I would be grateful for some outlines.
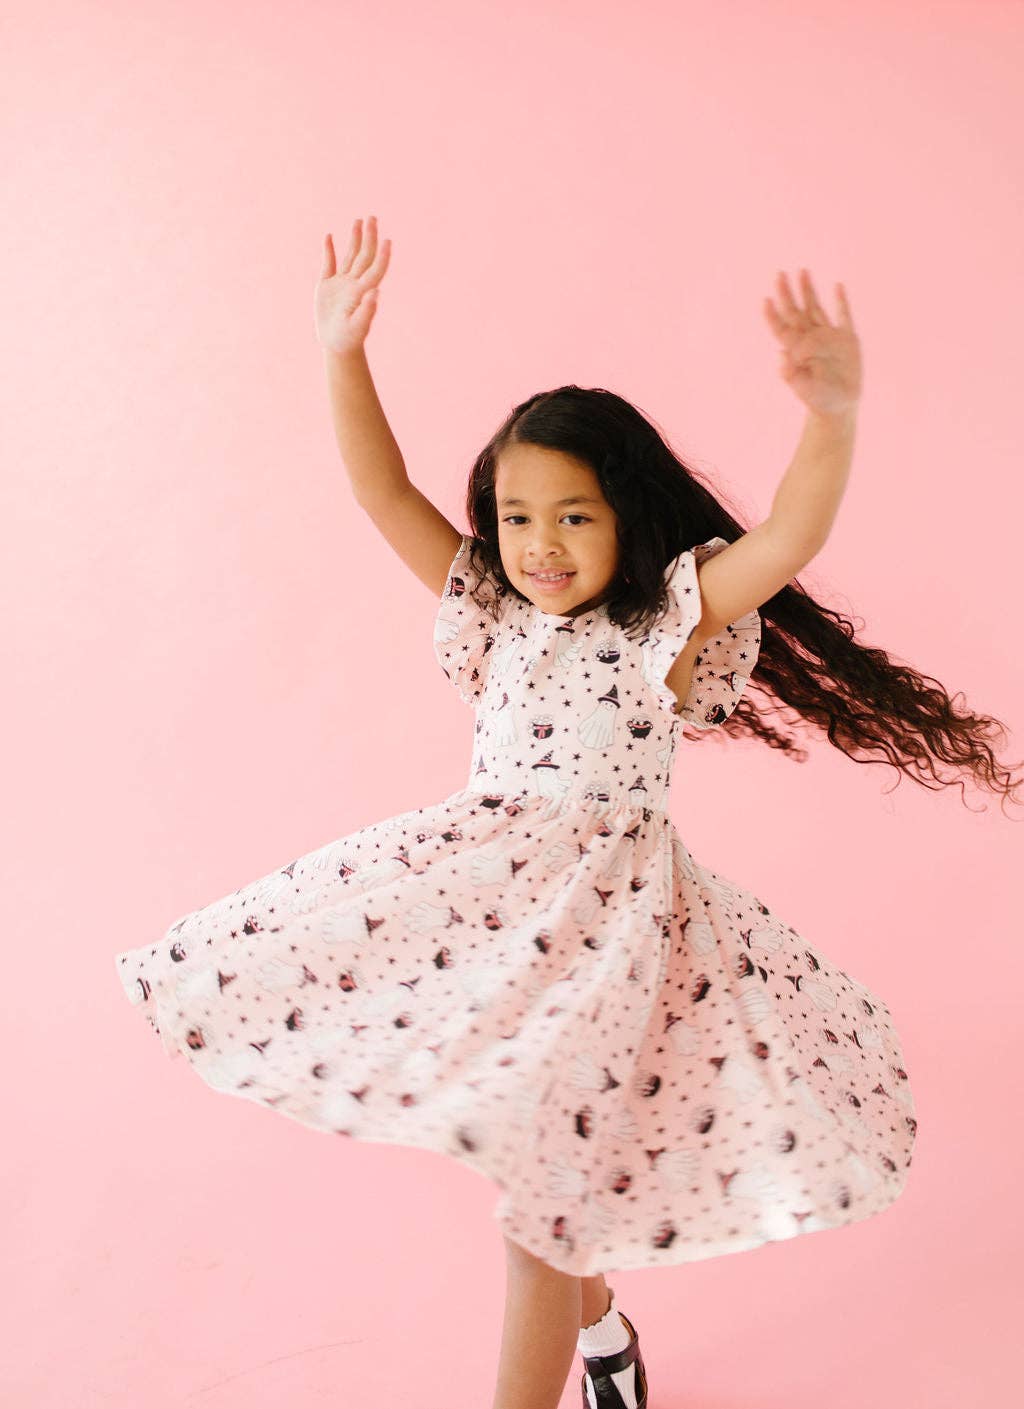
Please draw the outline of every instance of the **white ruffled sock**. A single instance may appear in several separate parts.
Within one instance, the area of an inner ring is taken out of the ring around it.
[[[610,1288],[610,1307],[601,1319],[589,1326],[581,1329],[578,1340],[578,1348],[583,1356],[609,1356],[624,1350],[630,1342],[631,1336],[616,1307],[614,1289]],[[637,1373],[635,1363],[622,1371],[613,1373],[611,1377],[628,1409],[636,1409],[637,1401],[635,1386]],[[597,1409],[597,1403],[591,1377],[586,1374],[586,1390],[591,1409]]]

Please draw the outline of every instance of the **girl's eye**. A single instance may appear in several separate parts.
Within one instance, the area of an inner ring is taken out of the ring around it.
[[[587,522],[591,520],[586,516],[581,514],[568,514],[563,516],[565,518],[572,518],[579,519],[583,522]],[[503,521],[506,523],[510,523],[515,519],[520,519],[526,517],[519,515],[513,515],[511,516],[507,516]]]

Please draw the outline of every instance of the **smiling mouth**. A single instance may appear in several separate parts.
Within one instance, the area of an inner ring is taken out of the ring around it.
[[[527,574],[540,589],[549,591],[558,590],[565,586],[575,573],[567,571],[552,577],[542,577],[535,573]]]

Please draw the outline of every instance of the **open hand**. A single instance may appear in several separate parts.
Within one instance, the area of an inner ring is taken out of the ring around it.
[[[837,324],[831,323],[816,296],[808,271],[801,269],[801,284],[805,307],[801,308],[794,299],[785,272],[778,275],[781,307],[777,310],[770,297],[765,299],[765,315],[782,346],[781,375],[797,396],[815,413],[831,415],[856,411],[862,387],[862,364],[859,340],[855,331],[843,284],[836,284],[840,312]]]
[[[350,241],[339,270],[337,269],[332,235],[326,234],[321,276],[315,288],[314,306],[317,336],[323,346],[342,354],[357,349],[364,343],[377,306],[379,284],[389,264],[391,240],[385,239],[378,250],[376,217],[370,215],[364,237],[361,218],[354,222]]]

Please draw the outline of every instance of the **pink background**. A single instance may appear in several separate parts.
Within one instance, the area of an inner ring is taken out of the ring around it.
[[[473,724],[432,657],[433,601],[357,508],[333,440],[311,304],[325,230],[344,248],[353,219],[375,213],[394,248],[367,354],[411,477],[459,527],[469,463],[509,407],[535,390],[569,381],[613,388],[642,406],[748,526],[766,515],[803,424],[760,307],[778,271],[808,265],[829,311],[844,280],[865,351],[865,387],[854,470],[834,534],[800,580],[882,646],[1013,728],[1004,762],[1020,751],[1021,273],[1020,145],[1024,10],[1006,3],[471,5],[104,3],[6,6],[3,27],[2,378],[6,884],[3,1404],[58,1408],[353,1404],[478,1409],[491,1402],[504,1296],[504,1250],[489,1217],[498,1192],[477,1174],[423,1151],[339,1142],[201,1086],[183,1059],[172,1063],[119,990],[112,955],[160,938],[169,922],[331,838],[464,786]],[[880,1218],[741,1255],[608,1279],[642,1335],[654,1409],[676,1406],[997,1406],[1014,1397],[1020,1275],[1021,812],[957,786],[935,794],[811,738],[803,766],[752,742],[680,746],[673,816],[696,857],[752,889],[889,1003],[905,1046],[921,1130],[906,1193]],[[577,1359],[562,1404],[580,1404]]]

